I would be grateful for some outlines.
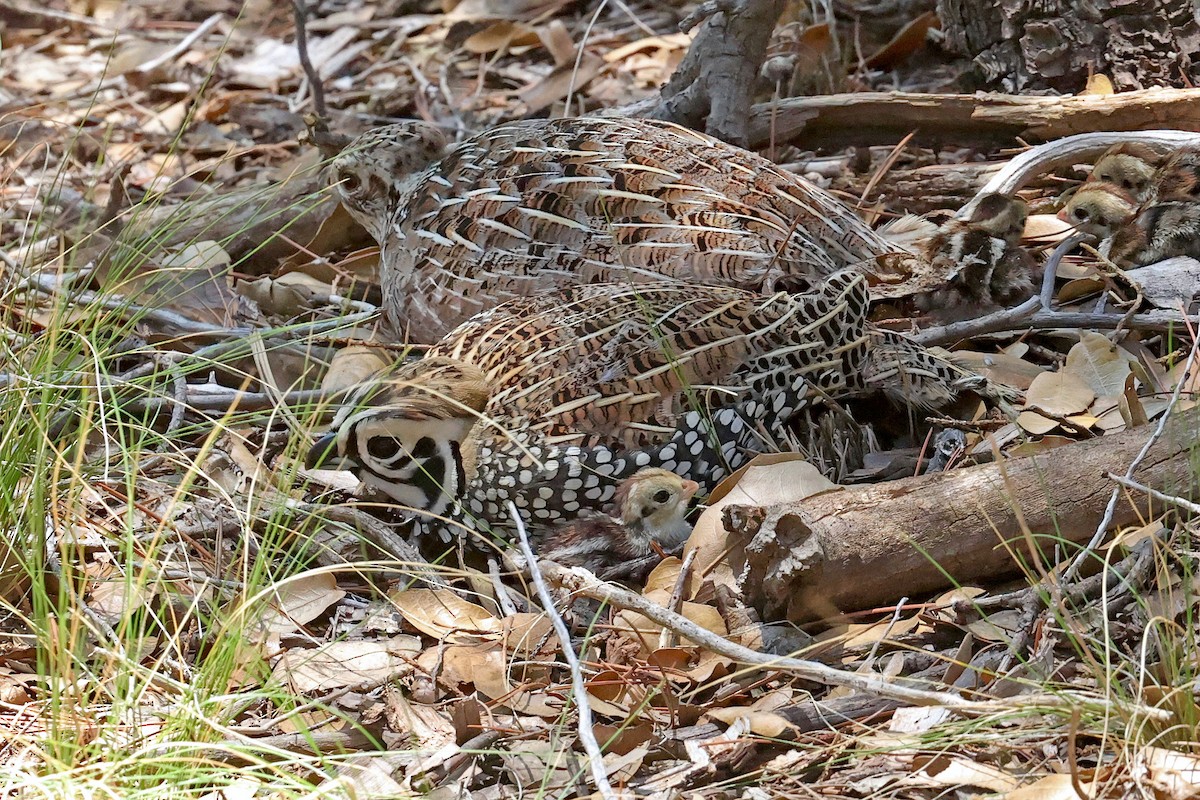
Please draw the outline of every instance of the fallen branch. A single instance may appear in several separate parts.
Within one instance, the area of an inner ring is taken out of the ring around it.
[[[580,661],[574,651],[569,630],[555,606],[554,600],[544,580],[516,504],[510,500],[507,505],[510,517],[516,525],[519,546],[526,563],[526,567],[539,599],[558,638],[572,678],[572,693],[577,707],[578,721],[578,737],[587,755],[593,778],[598,792],[604,800],[616,800],[617,795],[612,786],[605,767],[602,749],[595,736],[592,712]]]
[[[1200,89],[1151,89],[1110,95],[1048,96],[1019,96],[1000,94],[922,94],[898,92],[868,92],[792,98],[754,105],[750,128],[750,145],[760,147],[771,141],[773,129],[776,143],[788,143],[802,138],[806,146],[862,144],[892,144],[915,129],[920,140],[932,138],[984,145],[1011,144],[1019,140],[1047,140],[1097,131],[1140,131],[1168,127],[1200,131]],[[1113,137],[1100,150],[1129,136],[1111,133],[1094,135]]]
[[[1032,556],[1025,536],[1051,550],[1065,542],[1088,543],[1101,520],[1112,484],[1104,475],[1116,464],[1130,464],[1153,434],[1153,425],[1136,429],[1062,447],[1037,455],[948,472],[823,493],[800,502],[746,509],[737,517],[750,521],[729,533],[735,546],[732,567],[748,602],[767,618],[800,620],[886,604],[903,595],[919,595],[960,583],[994,579],[1020,569],[1019,562]],[[1170,487],[1183,493],[1198,482],[1189,458],[1197,443],[1200,408],[1172,416],[1162,437],[1150,446],[1139,470],[1139,479],[1148,485]],[[1116,509],[1111,523],[1118,526],[1134,524],[1147,515],[1128,502]]]

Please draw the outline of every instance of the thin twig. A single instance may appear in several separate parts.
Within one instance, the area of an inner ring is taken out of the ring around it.
[[[88,290],[68,293],[70,300],[78,305],[96,305],[102,308],[121,312],[129,316],[159,324],[174,332],[218,338],[241,339],[250,335],[254,329],[246,327],[226,328],[197,321],[166,309],[140,306],[118,295],[108,295]],[[50,274],[39,274],[28,279],[27,285],[32,290],[50,296],[67,293],[66,289],[54,285],[54,276]]]
[[[681,564],[679,573],[667,607],[672,611],[678,612],[681,607],[694,561],[698,552],[698,549],[691,549],[686,554]],[[674,647],[678,644],[678,634],[665,626],[659,636],[659,649]]]
[[[137,66],[133,71],[145,74],[151,72],[184,53],[198,40],[205,35],[223,19],[223,14],[219,12],[210,16],[206,19],[176,45],[165,52]]]
[[[1177,312],[1151,312],[1130,316],[1126,314],[1099,314],[1086,312],[1038,311],[1041,306],[1041,297],[1034,297],[1011,309],[1006,309],[972,320],[966,320],[945,325],[930,327],[910,336],[912,340],[927,346],[942,345],[987,334],[1016,330],[1035,330],[1079,328],[1105,330],[1129,329],[1166,332],[1184,322],[1200,326],[1200,316],[1181,317]]]
[[[1200,514],[1200,505],[1173,495],[1169,495],[1132,480],[1126,477],[1119,476],[1111,472],[1105,472],[1108,478],[1124,486],[1146,494],[1152,498],[1183,509],[1195,514]]]
[[[1043,310],[1052,312],[1052,306],[1055,281],[1059,264],[1064,256],[1087,237],[1083,234],[1076,232],[1066,238],[1058,244],[1047,259],[1044,270],[1040,293],[1040,303]]]
[[[327,111],[321,78],[312,63],[308,51],[306,26],[307,16],[306,0],[292,0],[293,13],[296,31],[296,47],[300,63],[309,83],[312,97],[313,110],[320,119],[327,119]]]
[[[1161,437],[1181,394],[1183,386],[1195,365],[1197,350],[1200,345],[1200,337],[1193,337],[1193,342],[1182,374],[1174,389],[1171,398],[1161,416],[1155,429],[1128,467],[1124,477],[1129,481],[1151,448]],[[1093,553],[1103,540],[1114,515],[1121,493],[1120,486],[1114,487],[1103,516],[1092,538],[1084,549],[1080,550],[1062,576],[1062,583],[1068,583],[1074,579],[1083,565],[1085,559]]]
[[[970,701],[954,693],[919,689],[873,676],[842,671],[817,662],[757,652],[728,640],[630,591],[602,582],[585,570],[564,568],[547,560],[538,563],[547,578],[573,593],[604,602],[618,609],[635,611],[661,625],[668,626],[697,645],[738,662],[784,672],[828,686],[841,686],[919,706],[947,706],[959,714],[980,715],[1029,709],[1050,709],[1066,711],[1081,706],[1092,706],[1108,710],[1115,708],[1116,702],[1072,692],[1030,695],[993,701]],[[1121,708],[1149,719],[1168,720],[1172,718],[1169,711],[1140,704],[1121,704]]]
[[[509,513],[516,527],[521,551],[526,561],[526,567],[548,617],[560,640],[563,654],[571,671],[573,695],[578,708],[578,736],[587,754],[596,788],[605,800],[617,800],[617,795],[611,785],[604,767],[603,752],[594,735],[592,714],[583,677],[582,667],[571,645],[570,633],[555,606],[553,598],[543,578],[518,509],[510,499],[507,503]]]

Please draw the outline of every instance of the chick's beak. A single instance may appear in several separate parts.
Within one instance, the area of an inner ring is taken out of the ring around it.
[[[682,485],[685,499],[685,502],[690,500],[700,488],[697,482],[689,480],[685,480]]]
[[[347,470],[356,467],[354,460],[338,455],[337,450],[337,436],[335,432],[330,432],[319,438],[306,453],[305,464],[306,469]]]

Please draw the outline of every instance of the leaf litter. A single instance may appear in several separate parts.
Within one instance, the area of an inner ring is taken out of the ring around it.
[[[85,587],[73,602],[103,624],[86,635],[96,645],[138,614],[166,615],[133,644],[135,660],[171,655],[182,674],[214,647],[228,647],[235,662],[225,688],[250,700],[229,719],[249,740],[323,726],[340,733],[329,749],[354,748],[347,732],[362,724],[399,757],[330,763],[322,777],[332,793],[450,795],[457,781],[480,795],[591,792],[575,733],[577,701],[546,614],[518,577],[470,564],[429,571],[388,550],[387,515],[365,504],[345,518],[322,515],[299,483],[288,427],[268,411],[284,397],[342,391],[397,355],[377,346],[370,316],[340,327],[321,324],[378,304],[376,246],[325,194],[316,148],[298,142],[309,95],[288,18],[266,3],[193,5],[97,3],[59,15],[16,17],[6,30],[2,86],[6,216],[0,227],[6,260],[5,332],[24,343],[51,326],[82,326],[96,311],[61,303],[102,287],[148,313],[130,326],[104,367],[119,379],[99,390],[87,355],[64,353],[55,367],[96,398],[109,392],[161,437],[130,452],[104,425],[86,434],[87,458],[102,469],[87,492],[55,496],[50,507],[62,570]],[[946,707],[901,707],[857,691],[821,687],[774,668],[741,666],[637,613],[561,594],[611,780],[643,794],[937,796],[948,790],[1010,798],[1120,795],[1136,785],[1160,797],[1190,797],[1200,780],[1193,749],[1101,739],[1103,716],[1127,714],[1127,724],[1195,724],[1195,705],[1180,700],[1165,663],[1177,654],[1156,624],[1190,625],[1196,608],[1190,578],[1164,559],[1137,573],[1139,547],[1165,553],[1192,533],[1188,518],[1168,511],[1122,531],[1107,553],[1121,565],[1104,615],[1091,594],[1055,599],[1054,614],[1037,614],[1025,582],[997,581],[802,625],[762,619],[738,601],[730,522],[738,516],[837,489],[802,455],[762,457],[713,492],[683,556],[664,559],[650,575],[642,596],[731,641],[978,699],[1055,691],[1079,693],[1087,718],[1068,721],[1013,706],[984,723]],[[524,115],[618,107],[651,97],[681,61],[693,37],[676,30],[680,10],[650,3],[613,7],[595,20],[567,2],[446,1],[441,9],[405,15],[397,3],[324,3],[310,21],[309,53],[342,127],[353,134],[381,118],[419,116],[474,130]],[[1194,406],[1198,377],[1182,369],[1187,341],[1135,329],[1108,334],[1083,330],[973,339],[955,344],[961,362],[1025,394],[1015,421],[996,428],[966,414],[967,456],[987,462],[999,448],[1012,457],[1153,424],[1181,382],[1175,412]],[[1094,299],[1098,292],[1171,310],[1194,301],[1195,262],[1178,260],[1127,272],[1124,285],[1084,261],[1064,264],[1057,300],[1064,304]],[[27,631],[11,618],[0,664],[5,727],[35,745],[55,713],[53,679],[36,671]],[[1080,640],[1108,625],[1135,704],[1107,703]],[[827,22],[792,26],[798,61],[827,68],[837,48]],[[892,66],[924,48],[930,19],[881,37],[871,63]],[[867,152],[868,169],[820,179],[836,189],[860,185],[881,155]],[[145,696],[146,714],[166,713],[180,689],[159,688]],[[205,354],[221,338],[262,339],[264,349]],[[918,472],[926,448],[912,440],[892,454]],[[7,596],[20,608],[22,579],[6,556]],[[311,708],[259,697],[265,686],[282,687]],[[1152,633],[1160,638],[1153,664],[1141,665],[1138,647]],[[904,162],[958,159],[914,145]],[[1137,703],[1171,713],[1169,722],[1139,714]],[[192,406],[178,420],[163,397]],[[1029,649],[1014,660],[1006,648],[1022,638]],[[36,292],[12,282],[44,277]],[[351,532],[351,556],[334,540]],[[113,548],[125,536],[137,556]],[[237,406],[263,395],[263,408]]]

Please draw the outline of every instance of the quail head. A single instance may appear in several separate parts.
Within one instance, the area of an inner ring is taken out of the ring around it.
[[[1097,161],[1085,184],[1099,183],[1114,187],[1128,194],[1139,207],[1146,207],[1155,203],[1200,201],[1200,147],[1186,147],[1177,149],[1164,159],[1153,149],[1134,143],[1123,143],[1110,148]]]
[[[362,385],[338,410],[328,432],[311,447],[305,461],[309,467],[352,470],[364,485],[383,493],[404,508],[424,510],[437,517],[448,512],[453,498],[465,489],[465,475],[473,467],[475,430],[492,391],[483,373],[473,365],[444,357],[435,356],[380,374]]]
[[[345,208],[378,242],[384,239],[391,212],[428,167],[442,157],[448,141],[440,129],[427,123],[412,121],[370,131],[356,138],[348,148],[331,161],[329,173],[330,180]]]
[[[1077,229],[1108,245],[1110,251],[1114,238],[1132,222],[1138,213],[1138,203],[1132,195],[1114,185],[1099,183],[1081,185],[1057,216]]]
[[[699,489],[699,484],[664,469],[649,468],[640,470],[619,484],[613,499],[612,514],[587,513],[568,523],[561,524],[547,530],[541,539],[539,555],[567,566],[580,566],[607,578],[623,577],[626,571],[636,569],[634,562],[651,555],[654,543],[668,552],[679,547],[691,533],[691,526],[686,520],[689,502]]]
[[[1135,143],[1120,143],[1110,148],[1097,160],[1084,185],[1089,185],[1098,183],[1115,188],[1128,195],[1134,203],[1140,205],[1153,199],[1157,191],[1159,154],[1151,148]]]
[[[1100,252],[1120,266],[1141,266],[1177,256],[1200,257],[1200,204],[1192,202],[1158,202],[1139,209],[1132,196],[1112,186],[1101,184],[1085,185],[1079,189],[1058,216],[1102,241]]]

